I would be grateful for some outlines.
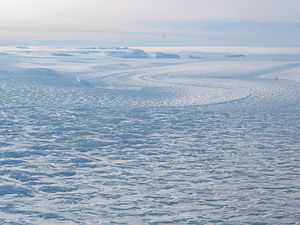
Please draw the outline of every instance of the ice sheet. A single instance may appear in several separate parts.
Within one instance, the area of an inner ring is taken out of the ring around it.
[[[0,47],[0,198],[0,224],[297,224],[299,217],[300,100],[299,75],[299,61],[295,55],[252,55],[248,52],[244,58],[227,57],[235,49],[219,49],[220,54],[215,52],[198,58],[190,58],[189,53],[175,52],[180,58],[158,59],[154,57],[156,50],[147,52],[149,58],[125,58],[108,54],[109,51],[132,51],[125,48],[104,49],[97,47],[54,48],[21,46],[23,48],[9,47]]]

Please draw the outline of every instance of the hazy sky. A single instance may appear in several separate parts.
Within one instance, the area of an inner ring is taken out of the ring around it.
[[[94,42],[106,44],[125,45],[220,45],[295,46],[300,46],[300,0],[0,0],[0,43],[19,42],[64,41],[83,42],[90,43]]]

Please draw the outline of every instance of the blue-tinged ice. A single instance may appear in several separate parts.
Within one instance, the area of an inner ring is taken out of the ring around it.
[[[87,47],[51,48],[38,46],[16,47],[1,46],[0,54],[0,224],[189,224],[295,224],[299,222],[300,170],[300,50],[294,49],[179,48],[115,48]]]

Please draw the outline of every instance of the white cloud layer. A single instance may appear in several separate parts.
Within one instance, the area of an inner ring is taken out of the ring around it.
[[[52,39],[54,38],[59,39],[61,34],[65,32],[71,32],[76,33],[76,30],[85,31],[92,30],[140,32],[161,32],[154,25],[162,23],[168,30],[168,24],[173,25],[177,22],[185,23],[197,21],[208,22],[210,23],[217,22],[227,23],[248,21],[262,23],[300,23],[300,0],[0,0],[0,28],[2,31],[2,36],[0,40],[21,38],[23,34],[25,39],[45,39],[46,33],[48,38]],[[90,38],[85,33],[83,39]],[[77,33],[78,39],[82,33]],[[30,34],[28,34],[33,29],[36,30]],[[38,32],[41,28],[44,32]],[[27,28],[27,34],[24,34]]]
[[[185,20],[241,21],[274,22],[300,22],[300,0],[75,0],[0,0],[0,22],[1,26],[12,26],[25,25],[29,26],[50,25],[55,27],[68,26],[86,26],[89,28],[100,28],[115,27],[146,22],[157,21],[169,21],[171,22]]]

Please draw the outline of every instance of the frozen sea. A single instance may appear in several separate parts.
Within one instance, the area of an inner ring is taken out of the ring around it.
[[[300,49],[224,48],[117,48],[81,47],[58,48],[25,46],[11,47],[1,46],[0,54],[0,224],[22,225],[65,224],[151,224],[251,224],[256,225],[273,224],[299,224],[300,214]]]

